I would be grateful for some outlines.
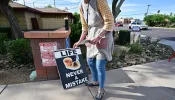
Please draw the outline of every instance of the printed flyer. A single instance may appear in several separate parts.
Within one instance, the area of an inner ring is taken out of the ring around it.
[[[42,63],[43,67],[47,67],[56,66],[56,62],[54,56],[54,51],[58,50],[57,49],[57,43],[55,42],[43,42],[39,44],[40,48]]]

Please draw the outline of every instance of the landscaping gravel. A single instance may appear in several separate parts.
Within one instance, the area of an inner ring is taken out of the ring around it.
[[[24,68],[19,69],[17,68],[5,70],[0,70],[0,85],[2,85],[15,84],[20,83],[25,83],[30,81],[29,78],[31,71],[32,70],[28,70],[30,69],[24,67]]]

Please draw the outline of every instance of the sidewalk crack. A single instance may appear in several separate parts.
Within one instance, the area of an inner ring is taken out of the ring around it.
[[[93,98],[94,100],[95,98],[92,92],[89,87],[87,87]]]
[[[2,89],[4,90],[0,91],[0,96],[2,94],[5,89],[6,89],[8,85],[7,85]]]

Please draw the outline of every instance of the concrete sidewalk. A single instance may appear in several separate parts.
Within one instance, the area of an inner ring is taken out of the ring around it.
[[[106,90],[106,94],[104,99],[102,100],[175,100],[175,59],[173,59],[170,63],[166,60],[147,64],[128,67],[121,69],[112,70],[107,72],[106,84],[105,86]],[[72,89],[66,90],[63,89],[60,81],[56,80],[57,81],[53,81],[37,82],[20,84],[12,85],[8,85],[5,89],[0,95],[0,100],[93,100],[93,98],[97,92],[98,88],[97,87],[91,88],[86,87],[83,85],[77,87]],[[0,86],[0,91],[3,90],[4,86]]]

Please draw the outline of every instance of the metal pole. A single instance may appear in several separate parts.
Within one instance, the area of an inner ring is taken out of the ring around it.
[[[148,15],[149,7],[152,5],[148,5],[146,16]]]
[[[25,7],[25,0],[23,0],[24,4]]]
[[[35,9],[35,2],[33,2],[33,6]]]
[[[56,7],[55,0],[54,1],[54,5],[56,9]]]

